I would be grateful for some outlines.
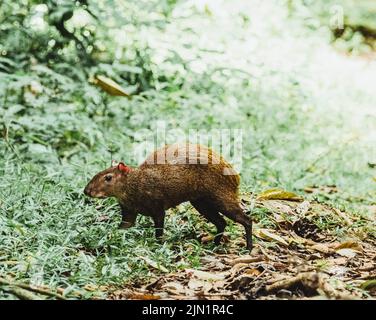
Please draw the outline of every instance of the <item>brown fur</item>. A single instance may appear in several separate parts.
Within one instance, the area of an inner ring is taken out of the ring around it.
[[[217,227],[217,234],[214,241],[218,245],[227,224],[220,213],[245,226],[247,247],[250,251],[252,247],[252,223],[240,206],[238,197],[239,183],[239,176],[223,158],[204,146],[188,144],[174,144],[159,149],[153,153],[137,168],[124,170],[124,166],[113,166],[95,175],[85,188],[85,194],[92,197],[113,197],[117,198],[121,207],[123,220],[122,227],[128,227],[133,225],[138,213],[152,217],[155,223],[157,237],[162,237],[166,210],[188,200],[204,216]],[[110,181],[105,180],[108,176],[112,176]]]

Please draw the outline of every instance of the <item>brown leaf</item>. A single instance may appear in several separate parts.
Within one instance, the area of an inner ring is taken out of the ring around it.
[[[333,265],[343,265],[347,264],[348,261],[349,260],[344,257],[338,257],[340,258],[335,258],[327,261]]]
[[[226,288],[232,290],[239,290],[248,286],[255,278],[255,276],[253,275],[241,274],[241,275],[237,277],[232,281],[226,285]]]
[[[184,296],[186,300],[188,298],[186,297],[191,297],[195,295],[195,293],[193,289],[186,285],[184,285],[176,281],[172,281],[163,285],[161,288],[162,291],[168,293],[168,294],[173,296],[173,299],[185,299],[183,298]],[[192,286],[192,282],[191,285],[189,286]]]
[[[335,250],[344,249],[352,249],[352,250],[360,252],[360,253],[363,252],[363,248],[362,247],[358,242],[354,241],[348,241],[344,242],[335,247]]]
[[[213,241],[214,237],[213,235],[206,235],[208,236],[203,236],[201,239],[201,243],[206,244],[204,243],[208,243],[212,241]]]
[[[128,299],[141,300],[157,300],[162,298],[158,295],[146,294],[144,294],[135,293],[128,296]]]
[[[323,243],[318,243],[313,245],[310,248],[317,251],[327,254],[331,252],[332,250],[328,247],[329,246]]]
[[[230,271],[231,277],[232,277],[236,274],[243,269],[247,268],[248,266],[248,264],[246,263],[238,263],[234,265],[233,266]]]
[[[284,218],[280,216],[280,214],[293,215],[294,211],[289,204],[283,203],[282,201],[278,200],[266,200],[262,202],[262,206],[273,212],[274,215],[276,220],[282,222],[281,220],[285,220]]]
[[[201,291],[207,292],[212,289],[213,285],[212,286],[211,282],[193,278],[191,278],[188,283],[188,288],[196,291],[199,290],[203,290]]]
[[[253,232],[256,236],[265,240],[271,240],[276,242],[285,246],[287,246],[289,245],[287,241],[285,239],[278,235],[267,229],[257,229]]]
[[[261,271],[257,270],[259,269],[252,268],[250,269],[245,270],[244,274],[248,275],[249,276],[257,276],[261,274]]]
[[[185,271],[190,275],[202,280],[213,281],[222,280],[224,279],[224,275],[223,274],[215,273],[211,273],[204,271],[192,269],[186,269]]]
[[[376,270],[376,262],[374,263],[370,262],[366,262],[358,269],[361,271],[369,271]]]

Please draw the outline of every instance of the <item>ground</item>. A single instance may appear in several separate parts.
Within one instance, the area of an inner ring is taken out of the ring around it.
[[[245,244],[243,240],[226,241],[224,253],[217,252],[200,257],[201,268],[195,269],[188,268],[177,272],[170,273],[163,266],[150,263],[151,267],[164,272],[145,283],[127,285],[122,288],[105,288],[110,291],[109,299],[259,299],[358,299],[376,297],[376,239],[368,238],[366,232],[362,228],[354,227],[354,224],[362,224],[359,220],[326,205],[307,201],[265,200],[256,202],[256,208],[262,209],[271,214],[276,227],[265,229],[256,224],[254,230],[257,241],[252,254],[238,255],[239,247]],[[337,221],[321,231],[313,221],[328,218]],[[335,236],[334,228],[340,227],[345,229],[343,236]]]
[[[309,201],[282,190],[273,189],[263,195],[242,194],[242,204],[256,212],[262,212],[269,217],[267,227],[259,214],[253,228],[255,244],[251,254],[244,250],[245,242],[240,235],[244,232],[239,226],[229,224],[234,231],[230,234],[226,232],[221,246],[216,248],[212,245],[213,235],[206,233],[197,234],[202,250],[195,267],[188,266],[183,256],[177,257],[175,262],[178,268],[171,272],[164,265],[145,256],[138,257],[149,268],[149,276],[143,280],[129,281],[112,285],[88,285],[84,286],[87,295],[92,292],[91,298],[152,300],[153,299],[274,299],[370,299],[376,297],[376,239],[369,236],[369,228],[375,223],[315,201]],[[37,299],[49,297],[61,299],[70,298],[85,298],[85,293],[78,291],[53,290],[45,286],[19,284],[8,287],[8,292],[25,299]],[[185,246],[187,256],[192,248]],[[335,192],[334,187],[328,187],[329,192]],[[0,278],[0,283],[5,280],[14,282],[9,278],[5,279]],[[189,211],[195,211],[190,206],[186,205]],[[375,206],[370,208],[375,216]],[[313,188],[307,192],[318,192]]]

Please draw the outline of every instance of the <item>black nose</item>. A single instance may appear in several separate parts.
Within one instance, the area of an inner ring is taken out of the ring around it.
[[[86,187],[85,186],[84,193],[85,195],[89,196],[90,194],[90,188]]]

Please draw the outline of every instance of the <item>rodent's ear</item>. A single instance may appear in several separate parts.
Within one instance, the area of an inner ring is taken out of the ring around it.
[[[112,160],[112,166],[114,167],[118,166],[118,161],[114,160]]]
[[[128,173],[132,170],[131,169],[123,163],[121,161],[118,165],[118,169],[123,172]]]

